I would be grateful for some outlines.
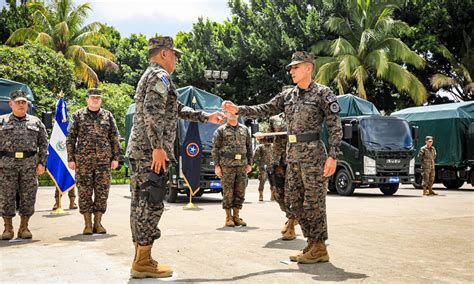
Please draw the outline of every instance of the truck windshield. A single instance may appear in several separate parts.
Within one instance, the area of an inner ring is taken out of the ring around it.
[[[412,136],[411,138],[410,128],[407,122],[402,120],[386,119],[364,119],[360,122],[362,142],[369,148],[382,149],[410,149],[413,145]]]

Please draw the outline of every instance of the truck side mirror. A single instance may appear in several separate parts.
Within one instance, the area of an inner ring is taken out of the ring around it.
[[[346,140],[352,139],[352,125],[350,124],[344,124],[343,129],[343,139]]]
[[[259,125],[257,121],[258,120],[253,120],[251,124],[251,131],[252,137],[255,133],[259,132]]]
[[[42,121],[46,128],[47,130],[52,129],[53,126],[52,121],[52,112],[43,112],[42,115]]]
[[[412,139],[414,140],[418,140],[419,138],[419,127],[417,126],[412,126]]]

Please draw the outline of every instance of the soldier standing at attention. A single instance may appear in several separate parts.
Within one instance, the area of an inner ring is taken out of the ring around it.
[[[287,151],[287,168],[285,186],[285,199],[290,211],[294,213],[307,240],[307,246],[298,255],[289,256],[291,260],[301,263],[329,262],[329,257],[325,243],[328,237],[327,230],[326,205],[327,178],[336,171],[336,159],[342,136],[342,129],[339,115],[340,107],[334,94],[328,87],[316,83],[311,79],[314,57],[307,52],[298,51],[293,54],[291,63],[287,67],[296,86],[294,88],[285,90],[278,94],[267,103],[254,106],[237,106],[229,101],[223,101],[223,110],[228,111],[251,118],[267,117],[285,112],[288,136]],[[327,153],[325,145],[320,139],[320,134],[324,120],[326,121],[329,132],[328,140],[329,144],[329,150]]]
[[[267,138],[261,136],[257,136],[257,140],[261,143],[256,147],[253,157],[253,161],[258,165],[258,173],[259,185],[258,189],[259,193],[259,201],[263,201],[263,192],[265,183],[267,179],[267,175],[266,168],[270,166],[271,158],[271,150],[272,144],[268,142]]]
[[[280,209],[285,213],[287,220],[281,230],[282,238],[284,240],[292,240],[296,238],[295,225],[298,224],[296,217],[289,209],[289,208],[285,202],[285,193],[286,161],[286,151],[287,137],[280,135],[275,137],[271,152],[272,153],[271,170],[273,177],[272,177],[275,181],[272,191],[276,201],[279,205]],[[269,132],[283,132],[287,131],[285,117],[285,113],[280,113],[269,118]]]
[[[130,275],[134,278],[154,277],[155,278],[171,276],[173,272],[168,265],[160,264],[151,257],[151,252],[154,241],[162,236],[158,226],[159,222],[164,210],[163,200],[158,200],[150,198],[152,191],[166,191],[166,185],[162,184],[158,186],[153,182],[157,174],[162,173],[166,176],[168,163],[175,161],[174,152],[174,144],[178,118],[202,122],[223,123],[223,115],[218,112],[210,114],[195,110],[180,103],[177,99],[178,94],[170,76],[174,71],[181,54],[174,46],[172,37],[159,37],[148,40],[150,65],[143,74],[138,84],[135,96],[136,109],[127,154],[132,172],[131,181],[131,205],[130,220],[132,236],[132,240],[135,246],[135,254]]]
[[[424,196],[433,195],[439,195],[433,191],[432,188],[435,178],[435,161],[437,153],[435,148],[433,145],[433,136],[426,136],[425,141],[425,145],[421,147],[419,152],[418,157],[421,163],[422,173],[422,180],[423,194]]]
[[[100,90],[94,88],[87,90],[87,107],[76,111],[71,117],[68,128],[67,144],[68,164],[69,168],[76,171],[76,184],[78,189],[79,201],[79,211],[84,217],[85,222],[84,235],[89,235],[93,233],[106,234],[106,229],[101,225],[102,216],[106,211],[108,195],[111,182],[111,169],[117,168],[120,155],[119,132],[118,132],[115,120],[111,112],[101,108],[102,99]],[[92,214],[94,214],[94,225],[92,225]]]
[[[38,186],[37,176],[44,174],[47,157],[48,138],[46,130],[44,125],[37,117],[27,114],[28,106],[28,101],[26,93],[22,91],[15,91],[10,94],[9,105],[13,112],[0,116],[0,212],[3,218],[5,227],[2,236],[2,240],[10,240],[14,236],[12,220],[15,215],[15,204],[17,191],[18,191],[20,200],[19,205],[19,213],[21,220],[20,227],[18,231],[18,237],[24,239],[32,238],[32,235],[28,228],[29,219],[34,213],[34,208]]]
[[[227,123],[219,127],[215,132],[213,139],[212,157],[215,165],[215,172],[218,177],[221,178],[223,191],[223,199],[222,206],[226,213],[226,219],[225,226],[246,226],[246,223],[240,218],[239,213],[245,199],[245,190],[247,186],[248,180],[247,174],[252,170],[252,149],[250,133],[245,125],[238,123],[238,116],[226,111]]]

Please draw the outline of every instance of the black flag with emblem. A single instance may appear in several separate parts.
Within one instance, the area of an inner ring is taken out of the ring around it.
[[[197,122],[190,122],[188,126],[184,141],[181,147],[182,169],[183,174],[187,185],[193,195],[199,190],[200,186],[201,159],[201,141]]]

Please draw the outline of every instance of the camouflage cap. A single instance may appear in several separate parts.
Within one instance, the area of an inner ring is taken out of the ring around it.
[[[433,137],[431,136],[426,136],[425,139],[425,141],[433,141]]]
[[[89,90],[88,88],[86,95],[87,93],[88,98],[90,96],[100,96],[101,98],[102,94],[101,96],[101,91],[99,89],[95,88],[90,88]]]
[[[291,61],[286,67],[286,69],[289,69],[291,66],[305,62],[309,63],[314,64],[314,57],[311,53],[304,51],[295,51],[292,56]]]
[[[175,51],[179,55],[183,54],[181,50],[175,48],[174,43],[172,37],[166,36],[160,36],[155,38],[150,38],[148,42],[148,49],[150,50],[158,48],[168,48]]]
[[[15,101],[28,101],[28,100],[26,92],[19,90],[18,90],[10,93],[10,100]]]

